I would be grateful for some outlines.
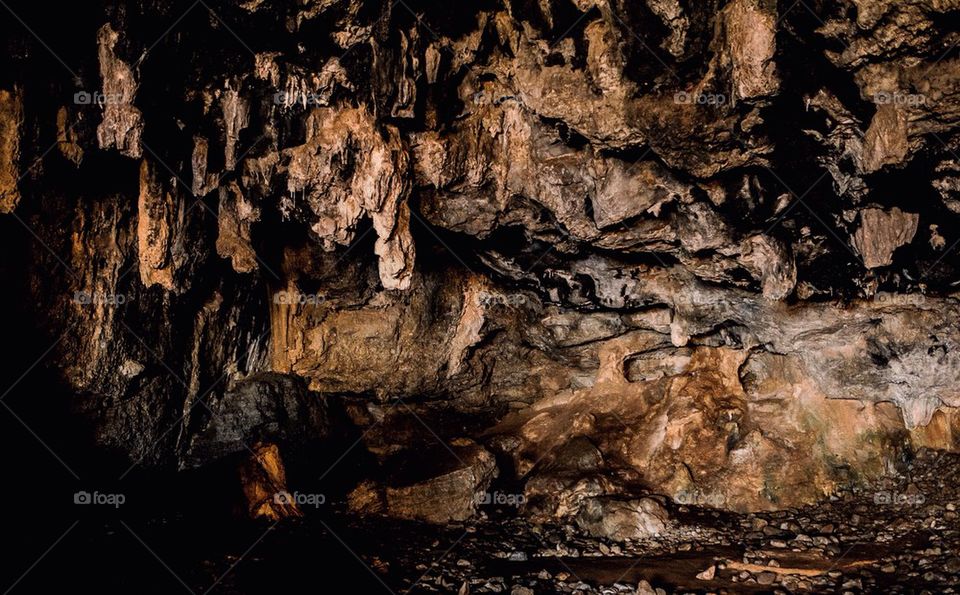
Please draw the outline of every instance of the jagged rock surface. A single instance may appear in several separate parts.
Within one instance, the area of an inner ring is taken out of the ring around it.
[[[246,387],[271,372],[279,385],[335,403],[349,396],[379,408],[407,399],[420,414],[450,411],[477,419],[472,436],[511,461],[530,498],[531,516],[587,518],[598,502],[632,502],[640,492],[743,511],[798,506],[886,472],[916,445],[955,450],[960,381],[957,280],[960,269],[960,176],[955,2],[832,0],[807,7],[761,0],[487,3],[468,8],[424,2],[413,7],[361,1],[211,3],[210,7],[140,0],[123,5],[105,1],[95,24],[78,25],[77,73],[43,64],[41,76],[24,74],[42,48],[26,31],[8,33],[10,71],[0,82],[0,212],[16,211],[38,240],[27,258],[31,282],[20,289],[55,344],[51,356],[100,443],[145,466],[173,469],[204,464],[247,441],[278,438],[253,432],[290,412],[288,401]],[[360,508],[418,518],[390,487],[365,486]],[[439,516],[459,519],[473,511],[464,499],[494,471],[485,469],[458,483],[457,509]],[[589,443],[596,453],[584,468],[552,465],[567,447]],[[375,455],[384,439],[373,431],[362,442]],[[460,437],[462,428],[436,428],[443,441]],[[223,439],[221,417],[241,424]]]

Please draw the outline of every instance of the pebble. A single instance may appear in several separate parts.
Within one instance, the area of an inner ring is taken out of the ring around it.
[[[762,585],[771,585],[776,581],[777,575],[772,572],[762,572],[757,575],[757,582]]]

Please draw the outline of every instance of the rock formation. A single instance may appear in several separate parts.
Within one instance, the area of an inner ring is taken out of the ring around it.
[[[955,2],[828,0],[801,6],[764,0],[483,2],[474,6],[353,0],[190,4],[139,0],[98,3],[72,33],[78,51],[27,72],[46,49],[26,29],[6,32],[8,73],[0,81],[0,211],[29,227],[31,250],[17,257],[28,281],[16,288],[49,338],[51,360],[100,446],[121,453],[133,466],[169,474],[240,457],[250,513],[273,518],[300,514],[295,504],[268,499],[287,482],[283,459],[341,431],[354,431],[377,471],[344,487],[354,511],[442,523],[467,519],[494,477],[522,483],[529,517],[575,519],[587,532],[624,540],[667,527],[667,502],[749,511],[797,507],[889,472],[920,445],[955,451],[960,420],[960,307],[955,292],[960,266],[960,105]],[[425,444],[448,453],[406,475],[390,475]]]

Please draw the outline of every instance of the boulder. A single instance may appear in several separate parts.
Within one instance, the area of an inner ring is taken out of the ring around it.
[[[363,482],[347,497],[351,512],[366,514],[381,512],[390,517],[423,521],[436,524],[465,521],[473,516],[486,491],[498,472],[494,456],[481,446],[468,439],[457,439],[440,449],[430,452],[406,452],[395,455],[396,470],[381,486],[369,481]]]
[[[253,446],[250,454],[241,465],[239,470],[241,483],[247,506],[247,513],[252,519],[262,518],[275,521],[280,519],[303,516],[301,510],[287,489],[286,471],[277,445],[268,443],[258,443]]]
[[[265,373],[240,381],[210,406],[210,415],[204,427],[193,436],[181,466],[194,467],[209,463],[230,455],[245,452],[248,446],[262,440],[286,446],[302,447],[325,438],[329,429],[326,403],[321,396],[307,391],[303,383],[296,378],[274,373]]]
[[[592,536],[617,541],[636,540],[659,536],[667,532],[671,524],[668,512],[661,503],[652,498],[631,499],[627,500],[604,497],[586,499],[576,519],[578,526]]]

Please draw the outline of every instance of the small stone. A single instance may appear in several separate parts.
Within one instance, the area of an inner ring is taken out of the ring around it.
[[[757,583],[764,585],[771,585],[776,581],[777,575],[772,572],[761,572],[757,577]]]
[[[696,578],[700,580],[713,580],[716,572],[716,566],[713,565],[708,568],[700,573],[696,575]]]

